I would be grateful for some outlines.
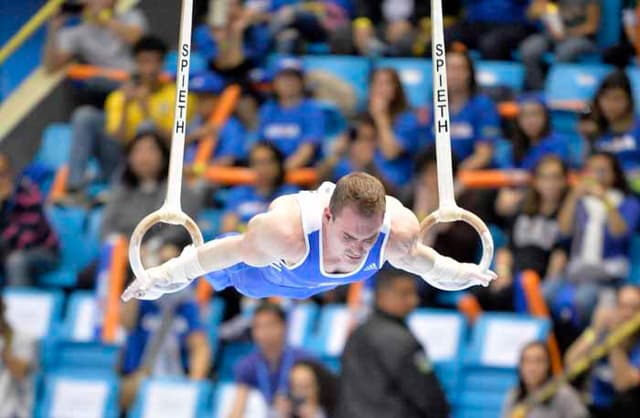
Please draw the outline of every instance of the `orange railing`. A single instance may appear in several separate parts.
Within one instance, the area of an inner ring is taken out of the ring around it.
[[[114,343],[116,339],[120,321],[120,296],[123,292],[128,270],[128,258],[127,253],[128,241],[123,235],[116,239],[112,252],[111,263],[109,273],[107,298],[104,305],[104,319],[102,333],[102,341],[109,343]]]

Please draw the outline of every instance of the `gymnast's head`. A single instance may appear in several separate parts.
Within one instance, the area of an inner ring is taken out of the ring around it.
[[[323,222],[326,248],[339,257],[346,263],[356,265],[360,264],[376,241],[383,223],[386,206],[386,195],[384,187],[380,181],[373,176],[360,172],[356,172],[343,177],[338,181],[330,200],[329,205],[324,211]]]

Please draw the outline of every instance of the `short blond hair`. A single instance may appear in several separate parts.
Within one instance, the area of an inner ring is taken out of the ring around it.
[[[377,215],[384,214],[386,207],[386,193],[383,184],[375,177],[362,172],[354,172],[343,177],[337,182],[328,207],[334,216],[338,216],[345,207],[350,206],[360,215],[369,218]]]

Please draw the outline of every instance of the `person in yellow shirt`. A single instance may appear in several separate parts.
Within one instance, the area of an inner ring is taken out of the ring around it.
[[[174,83],[162,74],[164,59],[168,48],[162,39],[150,36],[144,36],[134,46],[135,70],[128,81],[107,97],[104,112],[89,106],[83,106],[75,110],[72,119],[72,141],[69,165],[70,169],[67,185],[68,193],[72,196],[83,196],[82,189],[87,185],[86,169],[89,158],[95,157],[100,167],[99,181],[106,183],[110,182],[123,158],[123,147],[141,131],[155,130],[170,138],[174,119],[176,89]],[[188,120],[196,105],[190,98],[187,106]]]

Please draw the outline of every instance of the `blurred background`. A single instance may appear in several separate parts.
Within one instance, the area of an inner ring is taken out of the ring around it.
[[[497,251],[493,267],[499,277],[489,287],[442,293],[406,273],[386,268],[368,282],[335,289],[308,300],[251,300],[230,289],[215,293],[203,279],[185,291],[156,300],[121,303],[119,296],[131,278],[127,257],[128,238],[140,219],[163,204],[174,107],[180,1],[92,0],[0,0],[0,417],[244,417],[355,418],[637,417],[640,406],[640,121],[635,104],[640,95],[640,10],[633,0],[443,0],[452,145],[457,201],[489,223]],[[195,0],[182,206],[197,221],[207,241],[223,233],[242,231],[251,217],[266,210],[271,199],[361,170],[374,175],[421,219],[438,207],[432,102],[431,27],[429,1],[404,0]],[[471,227],[457,223],[434,227],[427,244],[461,262],[477,262],[481,253],[480,241]],[[146,235],[142,250],[146,265],[155,265],[178,255],[190,239],[182,228],[158,225]],[[531,398],[556,376],[572,377],[535,402]]]

